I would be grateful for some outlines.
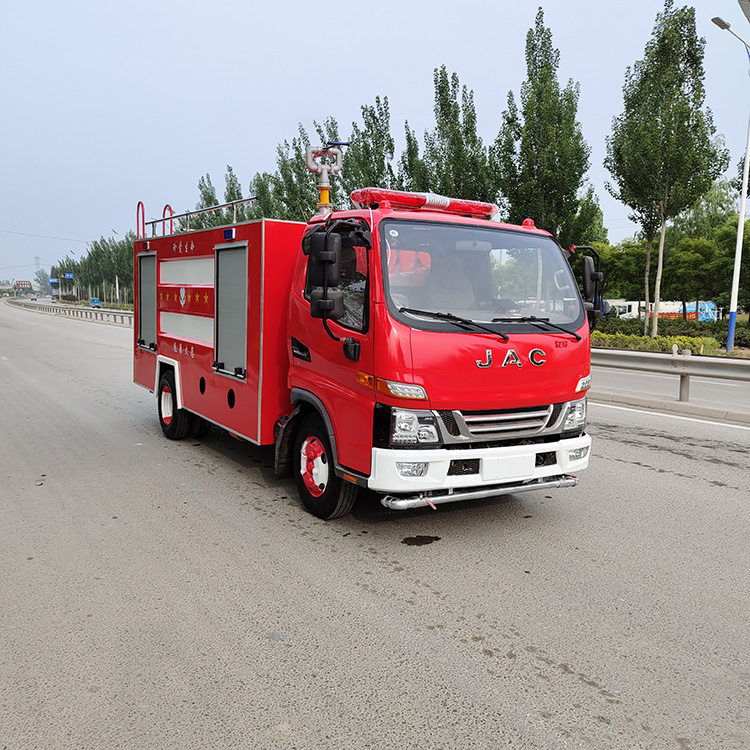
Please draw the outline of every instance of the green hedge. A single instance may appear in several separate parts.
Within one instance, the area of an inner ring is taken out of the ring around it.
[[[716,354],[722,346],[715,338],[703,336],[699,337],[679,336],[658,336],[654,338],[620,333],[606,333],[595,329],[591,335],[591,344],[595,347],[626,349],[641,351],[654,351],[671,353],[673,345],[677,345],[679,351],[689,349],[695,354]]]
[[[735,332],[734,343],[735,347],[750,348],[750,328],[743,326],[741,327],[736,327]],[[726,344],[726,336],[724,342]]]
[[[668,319],[660,318],[658,328],[660,335],[667,337],[686,337],[695,338],[710,337],[720,342],[721,346],[726,346],[728,332],[728,320],[720,320],[716,322],[701,322],[685,320],[678,318]],[[601,320],[597,322],[597,331],[607,334],[621,334],[642,337],[644,320],[615,318],[610,320]],[[736,325],[734,343],[736,347],[750,347],[750,330],[744,320],[740,325]]]

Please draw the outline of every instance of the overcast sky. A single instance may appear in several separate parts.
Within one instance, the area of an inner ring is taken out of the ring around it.
[[[474,92],[480,134],[488,144],[496,136],[509,89],[517,94],[526,75],[524,51],[526,33],[533,25],[539,2],[406,0],[334,6],[289,0],[259,4],[250,0],[215,0],[211,4],[170,0],[138,0],[110,4],[97,0],[6,2],[0,32],[0,278],[33,279],[36,255],[46,270],[67,253],[80,259],[88,241],[135,229],[137,201],[145,201],[147,219],[159,217],[166,202],[178,212],[195,207],[199,177],[209,172],[221,198],[227,163],[232,166],[248,195],[248,182],[257,171],[275,171],[275,145],[294,136],[300,121],[312,135],[314,121],[334,116],[345,139],[362,106],[387,95],[398,156],[403,146],[404,120],[420,134],[433,126],[433,69],[443,64]],[[635,233],[626,208],[612,199],[603,185],[609,176],[602,164],[612,119],[621,112],[625,68],[641,58],[664,0],[548,0],[541,5],[561,58],[559,77],[562,85],[572,78],[581,85],[578,118],[592,151],[589,179],[597,191],[611,243]],[[747,56],[740,42],[711,23],[712,16],[722,16],[739,35],[750,41],[750,27],[736,0],[699,0],[694,4],[699,35],[706,38],[706,99],[732,156],[731,174],[745,150],[750,99]]]

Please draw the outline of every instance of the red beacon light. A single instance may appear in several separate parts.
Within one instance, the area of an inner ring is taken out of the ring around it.
[[[430,193],[417,193],[368,187],[351,192],[351,199],[358,207],[379,204],[385,209],[387,203],[392,208],[438,211],[480,218],[491,218],[499,211],[498,207],[494,204],[475,201],[451,198]]]

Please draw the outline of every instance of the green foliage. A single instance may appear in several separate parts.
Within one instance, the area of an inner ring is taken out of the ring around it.
[[[306,150],[311,144],[308,134],[300,122],[298,126],[298,135],[290,141],[285,140],[277,146],[277,171],[274,176],[271,189],[280,209],[280,213],[275,218],[293,220],[306,220],[315,213],[318,196],[315,187],[317,179],[306,167],[305,162]]]
[[[626,349],[642,351],[672,352],[672,348],[675,343],[680,351],[689,349],[694,353],[713,354],[718,352],[721,345],[715,338],[708,337],[668,336],[661,335],[654,337],[631,335],[620,333],[606,333],[596,330],[591,333],[591,344],[595,347]]]
[[[699,300],[702,295],[706,297],[713,297],[714,287],[713,267],[717,253],[717,247],[714,241],[703,238],[693,238],[685,237],[679,241],[677,247],[671,249],[667,256],[665,267],[667,282],[665,286],[667,297],[677,299],[684,302],[690,300]]]
[[[134,232],[128,232],[124,238],[101,238],[90,243],[87,254],[77,261],[67,257],[51,267],[50,273],[51,277],[62,278],[65,273],[73,273],[73,280],[62,280],[62,295],[85,298],[95,296],[114,304],[116,297],[116,290],[119,285],[120,300],[126,302],[133,299],[133,244],[136,240]],[[59,293],[61,285],[55,284],[55,294]]]
[[[265,173],[257,173],[250,182],[249,191],[250,196],[257,198],[254,202],[248,205],[246,212],[247,219],[258,219],[263,217],[276,218],[280,217],[283,211],[283,207],[277,196],[277,191],[274,191],[274,174]]]
[[[439,194],[489,202],[495,202],[496,190],[490,178],[487,152],[478,134],[473,92],[465,86],[461,87],[456,72],[449,77],[445,64],[434,71],[435,102],[434,107],[436,126],[432,132],[425,133],[425,165],[430,178],[431,190]]]
[[[315,213],[320,194],[316,188],[318,176],[307,169],[305,160],[307,148],[313,143],[301,122],[298,126],[298,135],[290,141],[285,140],[277,146],[277,170],[266,182],[264,186],[259,185],[265,178],[257,174],[252,183],[255,188],[260,187],[264,202],[271,212],[263,214],[267,217],[295,221],[307,221]],[[329,117],[322,124],[314,123],[318,144],[324,145],[331,141],[340,141],[337,122]],[[331,181],[330,200],[335,207],[344,207],[348,203],[336,178]],[[259,216],[257,207],[253,215]]]
[[[735,327],[734,345],[735,347],[750,348],[750,327],[745,326],[745,327]]]
[[[497,201],[497,187],[490,171],[487,150],[477,132],[477,122],[473,91],[461,85],[456,73],[449,75],[444,65],[434,71],[433,79],[435,94],[434,112],[436,125],[434,129],[424,133],[424,153],[420,156],[419,140],[406,122],[405,128],[406,147],[399,161],[396,185],[399,189],[420,192],[432,192],[447,196],[492,202]]]
[[[711,239],[716,230],[723,226],[734,217],[736,229],[736,218],[738,211],[738,194],[728,180],[724,178],[718,178],[711,186],[708,191],[685,211],[675,218],[671,226],[667,231],[666,242],[667,246],[674,246],[684,237]]]
[[[660,330],[665,336],[697,338],[710,337],[719,341],[722,346],[726,346],[728,335],[728,318],[714,322],[705,321],[685,320],[681,318],[662,318],[660,322]],[[635,319],[614,319],[598,321],[596,332],[611,335],[618,334],[628,336],[636,336],[642,329],[642,321]],[[740,325],[739,320],[735,330],[735,338],[734,343],[736,347],[750,347],[750,325]]]
[[[362,129],[356,122],[352,123],[352,133],[349,140],[349,146],[346,150],[341,177],[341,183],[346,196],[356,189],[366,187],[375,187],[394,188],[396,179],[392,164],[395,148],[394,140],[390,132],[390,114],[388,98],[375,97],[375,106],[361,106],[363,125]]]
[[[623,90],[624,112],[614,119],[612,134],[607,140],[607,156],[605,164],[617,183],[616,187],[609,186],[610,192],[646,220],[645,234],[655,236],[654,221],[658,215],[660,222],[679,214],[708,192],[713,182],[727,168],[728,152],[710,138],[715,131],[710,110],[703,108],[705,98],[703,60],[705,40],[696,38],[695,13],[693,8],[673,9],[673,0],[666,0],[663,13],[658,15],[651,39],[646,46],[644,59],[627,69]]]
[[[49,284],[49,280],[50,276],[46,269],[40,268],[35,274],[34,280],[39,289],[39,292],[44,295],[51,294],[52,292],[52,288]]]
[[[604,271],[604,289],[603,296],[610,299],[615,298],[631,300],[638,300],[643,298],[643,283],[646,264],[647,248],[645,242],[630,239],[622,242],[615,246],[609,246],[602,251],[602,267]]]
[[[184,231],[188,229],[203,229],[224,224],[223,215],[219,212],[212,212],[189,217],[189,223],[187,219],[180,220],[180,229]],[[200,197],[198,202],[195,207],[195,210],[200,210],[219,205],[219,201],[217,195],[216,190],[211,180],[210,173],[199,178],[198,188]]]
[[[715,300],[718,304],[728,307],[730,303],[730,293],[735,262],[737,231],[737,219],[736,217],[715,231],[714,236],[717,246],[717,257],[714,266],[715,283],[722,293],[718,294]],[[750,310],[750,220],[744,226],[738,295],[738,305],[746,311]]]
[[[419,140],[414,132],[410,129],[407,121],[405,125],[405,133],[406,147],[399,161],[398,168],[397,187],[402,190],[417,192],[430,192],[430,176],[424,160],[420,156]]]
[[[616,187],[607,186],[613,196],[630,207],[636,220],[640,221],[647,238],[654,238],[657,218],[661,229],[658,266],[655,287],[655,302],[659,303],[666,223],[687,209],[706,193],[728,164],[728,151],[711,138],[715,131],[710,110],[703,108],[705,98],[703,60],[705,41],[696,36],[694,8],[673,8],[673,0],[665,0],[664,11],[658,15],[651,39],[646,45],[644,58],[627,71],[623,90],[624,112],[614,119],[612,135],[608,138],[605,165],[615,179]],[[652,335],[656,335],[660,319],[654,317]]]
[[[557,79],[560,52],[553,48],[551,32],[544,24],[543,10],[539,8],[535,25],[527,34],[526,47],[527,80],[521,86],[520,111],[512,91],[508,93],[507,108],[502,115],[502,125],[491,152],[490,163],[503,196],[507,219],[513,223],[520,223],[527,217],[533,218],[537,226],[546,229],[558,237],[565,246],[574,243],[583,244],[582,238],[594,240],[604,239],[602,222],[594,208],[596,204],[591,189],[578,198],[589,163],[590,148],[584,140],[580,124],[576,119],[580,88],[570,80],[562,90]]]

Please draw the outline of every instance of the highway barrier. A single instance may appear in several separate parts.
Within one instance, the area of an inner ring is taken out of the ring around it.
[[[37,312],[64,316],[104,323],[133,327],[134,312],[105,309],[94,309],[78,306],[55,303],[33,303],[26,300],[14,300],[8,299],[9,304]]]
[[[591,364],[595,366],[664,374],[672,374],[679,377],[679,401],[689,401],[690,376],[743,381],[750,382],[750,361],[726,357],[693,356],[689,349],[678,353],[675,346],[672,354],[601,348],[592,348]],[[102,309],[95,309],[57,304],[31,303],[25,300],[6,300],[11,303],[34,311],[90,320],[97,322],[133,327],[133,312]]]
[[[673,374],[679,377],[679,401],[689,401],[690,376],[745,381],[750,382],[750,361],[726,357],[693,356],[689,349],[678,353],[675,346],[672,354],[598,348],[592,349],[591,366],[606,367],[664,374]]]

